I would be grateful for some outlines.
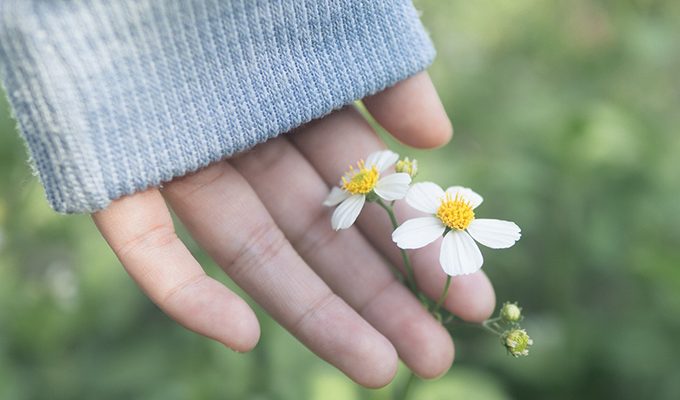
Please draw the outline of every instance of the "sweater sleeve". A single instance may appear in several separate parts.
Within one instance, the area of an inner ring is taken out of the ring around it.
[[[434,57],[433,47],[410,0],[81,0],[0,0],[0,77],[50,204],[56,211],[68,213],[91,212],[105,208],[112,200],[160,184],[251,147],[370,94],[375,93],[427,67]]]

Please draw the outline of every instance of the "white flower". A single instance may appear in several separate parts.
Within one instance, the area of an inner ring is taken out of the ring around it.
[[[387,150],[375,152],[369,155],[364,163],[363,159],[357,163],[357,167],[350,166],[337,187],[333,187],[329,195],[323,204],[327,206],[338,206],[333,213],[331,219],[331,226],[336,230],[349,228],[355,222],[365,203],[367,196],[375,195],[384,200],[391,201],[404,198],[408,190],[411,178],[407,173],[397,173],[381,176],[386,170],[395,164],[399,157],[397,153]]]
[[[480,269],[483,263],[483,258],[476,241],[488,247],[496,249],[511,247],[521,236],[520,229],[514,222],[492,219],[477,219],[473,210],[481,204],[483,200],[481,196],[470,189],[458,186],[451,187],[446,190],[431,182],[413,184],[406,197],[406,201],[412,208],[431,214],[430,216],[408,220],[398,227],[392,234],[393,241],[402,249],[414,249],[423,247],[444,235],[440,251],[440,263],[444,271],[451,276],[471,274]]]

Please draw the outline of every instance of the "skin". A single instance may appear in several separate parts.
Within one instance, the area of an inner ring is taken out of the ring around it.
[[[361,115],[352,107],[346,107],[231,159],[214,164],[198,172],[173,180],[160,189],[152,189],[116,200],[106,209],[93,215],[94,222],[131,277],[164,312],[185,327],[240,352],[249,351],[257,344],[260,333],[258,321],[248,304],[222,284],[207,275],[175,233],[168,206],[176,213],[195,239],[225,272],[273,317],[318,356],[342,370],[349,378],[366,387],[380,387],[389,383],[395,375],[399,358],[421,378],[434,378],[448,371],[455,352],[450,335],[421,307],[419,302],[391,275],[387,261],[401,266],[400,255],[390,239],[391,227],[384,212],[372,203],[366,206],[355,227],[336,233],[330,228],[330,209],[321,205],[331,185],[335,185],[347,166],[384,146]],[[404,144],[420,148],[444,146],[452,136],[451,124],[428,75],[423,72],[363,100],[373,117]],[[453,279],[444,307],[467,321],[480,322],[491,316],[495,302],[494,292],[486,276],[481,272]],[[418,285],[428,295],[437,299],[446,278],[438,263],[438,244],[411,252]],[[400,221],[419,215],[401,203],[396,212]]]

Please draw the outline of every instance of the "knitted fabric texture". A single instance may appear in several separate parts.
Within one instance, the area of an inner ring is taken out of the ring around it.
[[[78,1],[0,0],[0,76],[50,203],[55,210],[66,213],[91,212],[105,208],[113,199],[158,185],[246,149],[393,84],[427,67],[434,57],[433,47],[410,0],[84,0]]]

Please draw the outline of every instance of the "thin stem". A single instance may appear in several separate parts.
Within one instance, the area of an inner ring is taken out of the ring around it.
[[[403,262],[407,271],[407,282],[414,293],[418,292],[415,280],[413,269],[410,262],[408,255],[404,249],[400,249],[401,254],[402,256]]]
[[[407,399],[408,394],[413,382],[415,381],[415,375],[413,372],[409,371],[409,375],[408,379],[402,389],[395,396],[395,400],[403,400]]]
[[[407,284],[413,293],[418,293],[413,270],[410,260],[406,251],[400,248],[402,258],[405,268],[407,272]],[[380,198],[375,202],[384,209],[385,209],[389,216],[391,222],[393,226],[393,229],[397,229],[399,225],[396,219],[392,206],[385,204]]]
[[[485,329],[495,334],[500,335],[504,334],[500,331],[499,327],[500,328],[496,323],[496,321],[500,318],[495,318],[484,321],[481,326]]]
[[[432,315],[436,315],[441,307],[448,293],[448,292],[451,282],[452,277],[448,274],[447,277],[444,288],[437,302],[433,308],[432,311]]]
[[[502,336],[504,330],[497,323],[500,319],[500,317],[496,317],[485,321],[480,324],[478,323],[472,323],[458,319],[453,319],[447,322],[445,325],[450,327],[454,324],[459,325],[464,325],[484,329],[491,333],[496,334],[494,335]]]

